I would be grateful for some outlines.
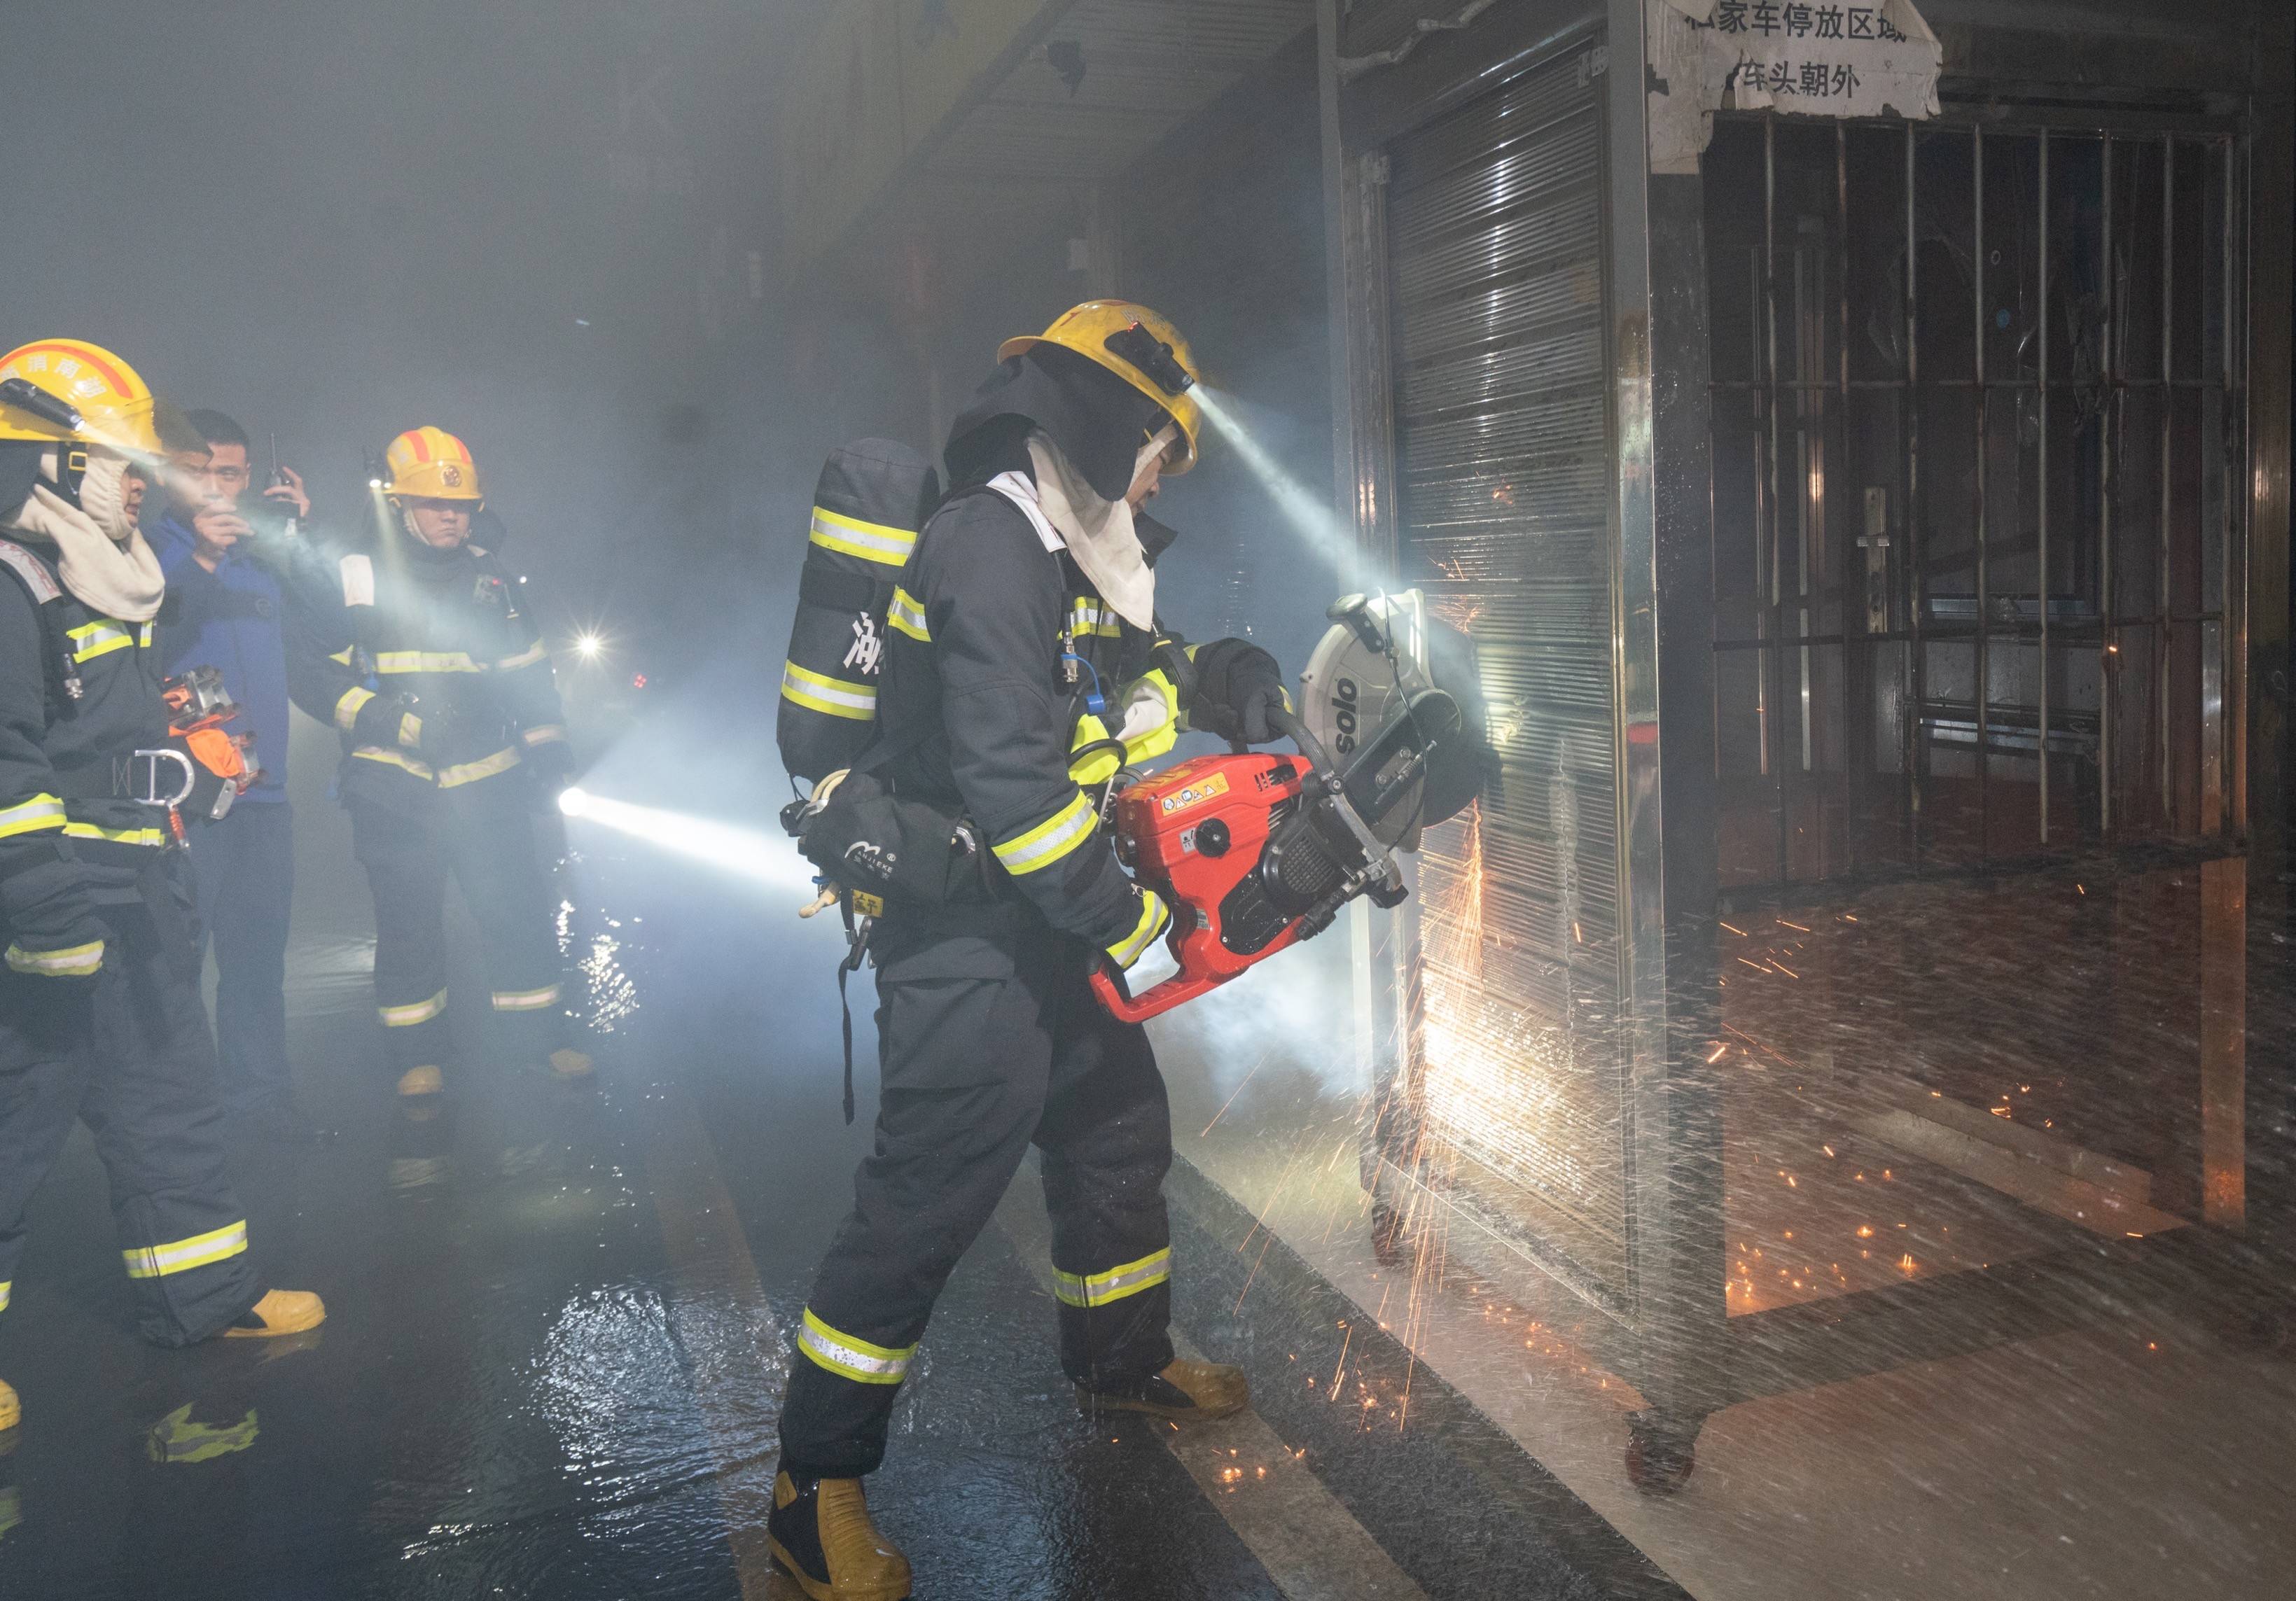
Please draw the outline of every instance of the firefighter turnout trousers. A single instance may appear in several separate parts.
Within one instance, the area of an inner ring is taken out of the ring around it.
[[[368,872],[376,919],[375,994],[392,1074],[420,1066],[445,1066],[453,1054],[446,1014],[449,992],[445,922],[445,890],[450,870],[480,934],[492,1010],[511,1031],[510,1049],[528,1063],[539,1063],[568,1040],[561,1001],[560,961],[546,875],[539,860],[526,788],[512,776],[478,782],[417,809],[362,796],[352,801],[355,853]]]
[[[215,1335],[247,1312],[258,1295],[244,1213],[228,1183],[214,1055],[200,991],[198,951],[189,937],[188,894],[178,862],[160,876],[182,894],[184,919],[160,921],[142,903],[100,905],[96,912],[105,934],[103,964],[94,979],[62,979],[0,969],[0,1308],[6,1305],[24,1244],[26,1209],[78,1118],[87,1122],[109,1177],[118,1239],[135,1295],[139,1333],[157,1344],[179,1347]]]
[[[1087,988],[1086,946],[1030,918],[1024,932],[906,941],[882,927],[878,938],[882,1092],[873,1153],[857,1171],[855,1203],[819,1270],[804,1317],[781,1424],[783,1466],[793,1474],[853,1477],[875,1470],[883,1455],[890,1413],[936,1300],[955,1263],[991,1217],[1030,1142],[1039,1147],[1058,1293],[1062,1366],[1076,1383],[1104,1389],[1161,1370],[1175,1356],[1168,1333],[1171,1256],[1162,1182],[1172,1156],[1166,1090],[1144,1030],[1111,1018]]]

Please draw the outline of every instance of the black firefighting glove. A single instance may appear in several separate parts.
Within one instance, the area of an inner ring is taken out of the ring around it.
[[[459,741],[462,731],[462,720],[452,703],[444,700],[434,702],[417,702],[412,709],[420,724],[417,732],[419,752],[425,762],[434,766],[449,764],[461,754]]]
[[[1267,743],[1281,737],[1270,722],[1270,713],[1292,709],[1277,662],[1267,650],[1247,641],[1230,637],[1197,648],[1193,658],[1197,677],[1195,696],[1187,707],[1190,726],[1214,733],[1233,742]]]
[[[421,742],[421,725],[414,696],[403,695],[374,695],[363,702],[352,722],[351,730],[355,741],[361,745],[417,750]]]

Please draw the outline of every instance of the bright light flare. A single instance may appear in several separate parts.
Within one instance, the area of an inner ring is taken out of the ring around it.
[[[598,634],[593,632],[586,632],[575,638],[574,648],[577,653],[586,660],[595,660],[603,650],[603,641]]]
[[[1286,519],[1321,558],[1331,562],[1346,581],[1351,579],[1361,556],[1353,532],[1325,502],[1285,471],[1244,426],[1233,399],[1199,384],[1193,390],[1204,416],[1225,438]]]
[[[619,801],[594,794],[579,787],[570,787],[559,796],[558,807],[566,817],[608,829],[665,851],[712,867],[724,873],[776,889],[808,894],[813,888],[813,870],[797,853],[792,842],[711,819]]]

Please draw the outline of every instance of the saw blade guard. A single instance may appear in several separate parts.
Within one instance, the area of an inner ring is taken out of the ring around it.
[[[1483,793],[1489,772],[1486,716],[1472,641],[1430,615],[1423,592],[1414,589],[1390,594],[1343,596],[1327,613],[1334,624],[1316,647],[1300,677],[1300,719],[1347,774],[1349,796],[1382,844],[1415,851],[1424,829],[1455,815]]]

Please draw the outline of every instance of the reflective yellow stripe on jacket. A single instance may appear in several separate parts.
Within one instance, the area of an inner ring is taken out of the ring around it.
[[[1090,837],[1097,824],[1097,811],[1080,792],[1053,816],[1008,841],[992,845],[995,854],[1011,874],[1019,876],[1042,870],[1065,858]]]
[[[359,747],[353,753],[355,757],[400,768],[416,778],[435,782],[438,788],[449,788],[495,775],[521,764],[521,758],[516,747],[507,747],[494,755],[472,763],[451,765],[434,771],[430,765],[399,751],[376,747]]]
[[[920,602],[904,589],[897,587],[889,608],[888,623],[896,631],[919,642],[931,643],[931,637],[924,611]]]
[[[352,730],[358,715],[369,702],[375,698],[374,692],[361,686],[353,686],[339,698],[333,710],[333,720],[338,728],[345,731]]]
[[[127,624],[111,619],[100,618],[67,630],[74,663],[82,663],[118,650],[133,649],[138,641],[138,631]],[[142,633],[148,636],[151,624],[142,625]]]
[[[1103,606],[1089,597],[1078,596],[1073,600],[1067,621],[1068,626],[1075,638],[1095,637],[1117,638],[1121,635],[1121,620],[1118,613]]]
[[[1172,922],[1169,910],[1160,896],[1150,890],[1144,889],[1140,892],[1143,903],[1139,919],[1133,929],[1123,938],[1107,948],[1108,953],[1119,968],[1129,968]]]
[[[33,832],[62,829],[65,826],[65,810],[61,797],[43,792],[20,804],[0,809],[0,839]]]
[[[387,651],[377,654],[373,659],[374,670],[381,674],[398,674],[428,673],[481,673],[488,670],[464,652]]]

